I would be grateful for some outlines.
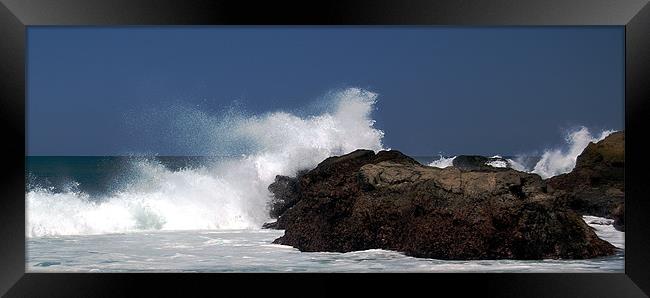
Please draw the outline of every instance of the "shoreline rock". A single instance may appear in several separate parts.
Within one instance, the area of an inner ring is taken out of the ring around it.
[[[580,216],[563,205],[547,190],[546,182],[537,175],[520,172],[507,168],[484,167],[479,170],[464,170],[454,167],[442,169],[425,166],[398,151],[381,151],[376,154],[369,150],[358,150],[345,155],[326,159],[314,169],[303,173],[296,178],[278,176],[269,189],[283,202],[290,202],[274,212],[279,216],[274,228],[285,229],[285,234],[273,243],[293,246],[303,251],[321,251],[344,252],[369,249],[387,249],[402,252],[410,256],[443,259],[534,259],[557,258],[580,259],[611,255],[616,250],[611,244],[599,238]]]
[[[569,173],[556,176],[547,179],[547,183],[562,204],[582,215],[590,215],[614,219],[614,227],[621,231],[625,231],[624,212],[624,195],[625,191],[624,178],[624,145],[625,135],[623,131],[613,133],[597,143],[590,143],[577,158],[575,168]]]

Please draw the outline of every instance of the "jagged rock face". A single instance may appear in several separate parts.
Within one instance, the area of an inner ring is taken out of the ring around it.
[[[624,180],[624,131],[614,133],[597,143],[590,143],[576,160],[576,165],[572,172],[550,178],[547,182],[550,188],[556,192],[561,201],[572,209],[582,214],[613,218],[615,227],[620,230],[624,230],[624,193],[625,189]]]
[[[545,182],[538,176],[503,168],[491,168],[478,171],[466,171],[453,167],[442,169],[424,166],[397,151],[382,151],[376,154],[367,150],[358,150],[347,155],[329,158],[296,180],[299,186],[293,189],[298,201],[279,217],[277,226],[285,229],[285,235],[273,242],[293,246],[303,251],[332,251],[343,252],[379,248],[400,251],[412,256],[442,259],[500,259],[589,258],[612,254],[615,248],[597,237],[578,215],[572,211],[555,206],[555,200],[547,193]]]

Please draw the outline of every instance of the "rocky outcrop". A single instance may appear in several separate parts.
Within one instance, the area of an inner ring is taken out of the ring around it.
[[[285,235],[273,242],[293,246],[303,251],[328,251],[343,252],[378,248],[399,251],[411,256],[441,259],[508,259],[589,258],[613,254],[614,247],[599,238],[575,212],[556,205],[556,201],[547,191],[545,182],[537,175],[519,172],[511,169],[490,167],[476,171],[468,171],[453,167],[442,169],[424,166],[397,151],[382,151],[376,154],[368,150],[358,150],[346,155],[328,158],[312,170],[291,181],[280,176],[269,190],[294,203],[279,215],[276,226],[285,230]]]
[[[273,197],[269,204],[271,218],[277,218],[296,203],[298,199],[297,195],[299,190],[298,178],[278,175],[273,183],[269,185],[268,190],[273,193]],[[305,172],[298,172],[297,177],[302,176]]]
[[[508,167],[509,165],[508,161],[501,157],[487,157],[475,155],[459,155],[454,158],[452,162],[453,166],[459,169],[469,171],[476,171],[489,170],[494,167]]]
[[[613,133],[598,143],[590,143],[577,158],[575,168],[569,173],[552,177],[547,180],[548,185],[565,205],[581,214],[611,218],[615,220],[614,225],[618,230],[624,230],[624,194],[625,190],[624,177],[624,147],[625,135],[624,131]]]

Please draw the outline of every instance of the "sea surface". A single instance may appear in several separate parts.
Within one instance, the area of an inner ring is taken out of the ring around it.
[[[56,193],[75,191],[87,194],[96,199],[112,192],[116,192],[132,183],[134,179],[139,178],[134,176],[141,175],[142,164],[159,165],[171,172],[177,172],[185,170],[195,170],[237,157],[238,156],[25,156],[27,191],[38,189]],[[424,165],[428,165],[435,161],[452,163],[453,156],[441,156],[413,156],[417,161]],[[530,168],[540,157],[527,157],[527,163]],[[504,156],[508,159],[513,157]]]
[[[247,195],[228,188],[237,185],[218,173],[231,163],[234,157],[26,157],[27,232],[27,272],[624,272],[624,233],[614,230],[611,220],[585,216],[585,220],[599,236],[619,248],[615,256],[584,260],[490,260],[450,261],[409,257],[397,252],[377,249],[345,253],[313,252],[301,252],[291,247],[272,244],[273,240],[283,235],[284,231],[259,229],[260,224],[270,219],[256,213],[250,214],[241,211],[258,205],[236,205],[237,201],[248,199]],[[430,157],[417,157],[423,165],[450,157]],[[270,178],[262,178],[259,187],[263,189]],[[247,157],[237,157],[239,168]]]
[[[452,261],[409,257],[397,252],[377,249],[344,253],[316,252],[301,252],[289,246],[271,244],[273,240],[283,235],[283,230],[261,230],[169,231],[140,232],[119,234],[85,235],[29,238],[27,244],[27,272],[515,272],[519,273],[534,272],[624,272],[624,233],[615,231],[608,220],[592,217],[586,221],[601,221],[606,224],[591,224],[599,236],[619,247],[617,254],[609,257],[583,260],[543,260],[535,261],[513,260],[486,260]]]

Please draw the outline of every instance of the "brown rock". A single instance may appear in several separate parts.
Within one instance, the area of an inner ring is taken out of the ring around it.
[[[285,229],[285,235],[273,242],[293,246],[303,251],[330,251],[343,252],[378,248],[399,251],[411,256],[444,259],[504,259],[587,258],[613,254],[614,247],[596,236],[590,227],[574,212],[557,205],[551,194],[547,192],[545,182],[537,175],[499,168],[485,168],[478,172],[466,171],[453,167],[442,169],[424,166],[397,151],[382,151],[376,154],[368,150],[358,150],[344,156],[328,158],[315,168],[297,179],[299,186],[295,188],[296,203],[279,217],[278,225]]]

